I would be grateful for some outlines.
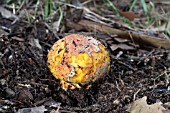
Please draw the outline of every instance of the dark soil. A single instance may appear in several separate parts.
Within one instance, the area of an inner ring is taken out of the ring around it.
[[[46,32],[47,28],[44,21],[34,22],[29,24],[22,21],[18,21],[12,24],[13,20],[6,19],[0,16],[0,25],[5,27],[4,32],[0,34],[0,90],[1,88],[0,97],[0,106],[1,112],[15,112],[22,108],[26,108],[44,105],[48,109],[47,113],[54,109],[56,110],[60,105],[59,112],[98,113],[126,113],[126,110],[129,104],[135,100],[144,96],[148,96],[148,103],[151,104],[159,100],[164,103],[170,101],[170,91],[167,90],[170,85],[168,81],[168,72],[166,73],[170,67],[170,50],[162,49],[138,47],[138,46],[133,49],[121,49],[119,48],[113,51],[111,50],[110,46],[115,43],[120,43],[106,34],[96,33],[90,35],[96,37],[104,43],[110,52],[111,62],[111,67],[108,75],[104,75],[103,79],[93,84],[89,91],[83,88],[79,90],[78,89],[65,91],[60,88],[59,80],[56,80],[49,71],[47,63],[47,54],[53,43],[67,34],[62,33],[58,33],[56,37],[52,32]],[[50,107],[51,103],[55,103],[56,106]],[[125,44],[134,45],[129,42],[125,42]],[[79,31],[86,34],[88,33],[84,31]],[[68,34],[71,30],[67,29]],[[74,33],[78,33],[75,30]]]

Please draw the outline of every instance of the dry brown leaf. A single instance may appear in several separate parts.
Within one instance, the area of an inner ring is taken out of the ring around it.
[[[115,49],[121,48],[123,50],[132,50],[136,49],[132,46],[130,46],[126,44],[112,44],[110,47],[112,51],[117,50]]]
[[[128,42],[130,40],[119,38],[114,38],[116,41],[121,43]]]
[[[110,45],[111,50],[113,51],[117,49],[118,49],[118,45],[114,44],[113,43],[111,47]]]
[[[123,15],[125,17],[132,21],[139,16],[136,15],[132,12],[127,12],[119,11],[119,13]]]
[[[166,109],[167,110],[163,110],[163,113],[170,113],[170,110]]]
[[[41,106],[37,107],[25,108],[19,109],[17,113],[29,113],[27,112],[32,113],[43,113],[48,110],[44,107],[46,106]]]
[[[0,12],[3,17],[8,18],[13,18],[18,19],[18,17],[10,12],[10,11],[0,6]]]
[[[133,113],[163,113],[163,110],[165,110],[165,108],[159,104],[157,103],[150,105],[148,105],[146,99],[147,101],[147,97],[145,95],[144,97],[133,102],[129,108],[127,110],[128,112]]]
[[[0,30],[0,38],[2,35],[6,35],[9,34],[5,31],[1,29]]]

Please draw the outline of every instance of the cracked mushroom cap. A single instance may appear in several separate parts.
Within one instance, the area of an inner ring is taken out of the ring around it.
[[[106,51],[104,46],[97,40],[92,37],[85,36],[76,34],[73,34],[66,36],[63,38],[54,43],[54,44],[48,54],[48,58],[49,68],[54,77],[60,80],[63,89],[67,90],[68,89],[81,88],[80,84],[84,85],[85,84],[89,84],[93,82],[106,75],[110,67],[110,60],[108,52]]]

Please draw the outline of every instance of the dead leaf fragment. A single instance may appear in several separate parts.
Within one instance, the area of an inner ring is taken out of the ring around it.
[[[1,29],[0,30],[0,37],[4,36],[2,35],[6,35],[9,34],[5,31]]]
[[[29,113],[27,112],[32,113],[43,113],[48,110],[44,107],[46,106],[39,106],[39,107],[25,108],[19,109],[17,113]]]
[[[10,11],[0,6],[0,12],[3,17],[8,18],[13,18],[18,19],[18,17],[10,12]]]
[[[159,104],[157,103],[150,105],[148,105],[146,99],[147,101],[147,97],[145,95],[144,97],[133,102],[127,110],[128,112],[133,113],[163,113],[163,110],[165,110],[165,108]]]
[[[123,50],[132,50],[136,49],[132,46],[130,46],[126,44],[112,44],[110,47],[112,51],[117,50],[115,49],[121,48]]]
[[[168,109],[164,110],[163,109],[163,113],[170,113],[170,110]]]
[[[118,38],[114,38],[117,42],[122,43],[130,41],[127,39]]]
[[[30,101],[34,100],[33,97],[32,93],[28,90],[26,89],[25,89],[21,91],[18,96],[18,99],[20,102],[27,103]]]
[[[139,16],[137,15],[136,15],[132,12],[127,12],[119,11],[119,13],[123,15],[125,17],[132,21]]]

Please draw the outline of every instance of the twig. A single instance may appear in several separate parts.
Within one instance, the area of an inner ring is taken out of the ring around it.
[[[131,66],[120,61],[117,61],[118,63],[123,65],[134,71],[137,70],[135,69]]]
[[[60,39],[57,34],[57,33],[52,30],[50,26],[46,23],[45,22],[45,26],[50,30],[48,31],[51,31],[57,39]]]
[[[40,44],[41,43],[49,47],[52,47],[52,45],[40,40]]]
[[[54,112],[57,113],[61,113],[59,112],[60,106],[58,106],[56,111]]]
[[[140,62],[149,57],[155,50],[153,48],[153,50],[149,52],[146,56],[140,58],[139,62],[136,64],[140,64]]]
[[[82,6],[77,6],[70,4],[57,1],[56,3],[60,3],[68,6],[71,7],[78,9],[82,9],[88,13],[91,14],[96,17],[102,20],[108,21],[114,23],[116,22],[112,20],[99,15],[93,12],[86,7],[85,7],[81,5]]]
[[[132,40],[130,39],[133,38],[134,42],[137,43],[142,46],[146,46],[159,47],[168,48],[166,49],[170,48],[170,41],[169,41],[165,39],[157,38],[159,37],[149,36],[144,34],[140,34],[130,31],[132,32],[126,31],[125,31],[114,28],[98,23],[83,19],[78,22],[79,23],[67,22],[72,26],[67,26],[75,29],[77,29],[81,30],[79,29],[81,28],[89,30],[103,32],[109,34],[116,35],[120,38]],[[75,26],[77,27],[74,27]]]
[[[139,92],[141,89],[138,89],[136,93],[135,91],[135,94],[133,96],[133,100],[135,100],[136,96]]]
[[[19,13],[20,9],[21,10],[25,3],[25,0],[23,0],[21,4],[16,12],[17,13]]]

